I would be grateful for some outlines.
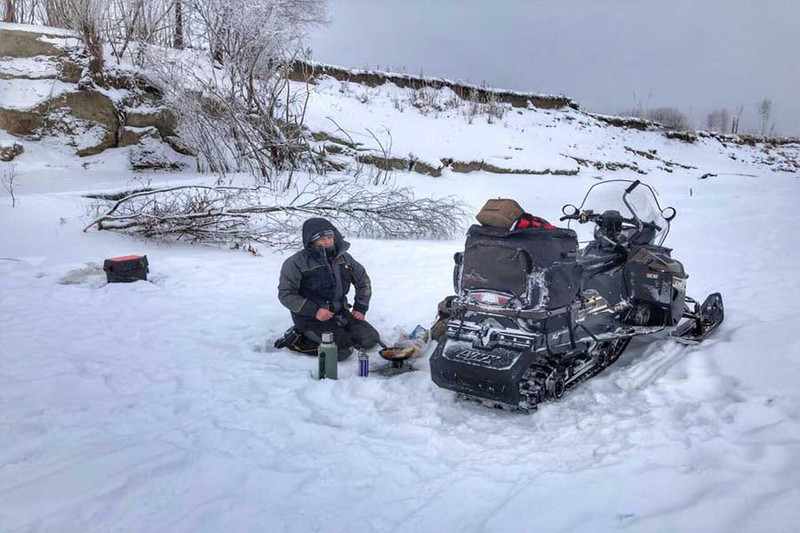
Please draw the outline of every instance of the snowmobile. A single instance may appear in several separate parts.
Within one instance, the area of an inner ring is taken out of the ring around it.
[[[444,337],[439,342],[429,361],[434,384],[489,405],[532,412],[544,400],[561,398],[570,387],[593,376],[619,359],[633,337],[667,331],[673,338],[686,343],[700,343],[717,329],[725,317],[721,294],[710,294],[702,304],[686,295],[687,275],[682,264],[671,256],[672,249],[662,246],[677,212],[671,207],[661,209],[654,189],[638,180],[607,180],[591,186],[579,207],[569,204],[562,209],[567,229],[546,224],[524,229],[511,229],[474,225],[468,231],[464,251],[455,254],[454,285],[456,293]],[[588,243],[580,248],[578,230]]]

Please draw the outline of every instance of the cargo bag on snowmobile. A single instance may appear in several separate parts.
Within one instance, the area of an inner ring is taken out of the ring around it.
[[[498,199],[489,199],[476,216],[479,223],[485,226],[508,229],[515,223],[524,212],[521,206],[513,199]]]
[[[130,255],[126,256],[105,259],[103,268],[107,275],[107,283],[122,282],[132,282],[140,280],[146,281],[149,270],[149,266],[147,256]]]
[[[581,268],[577,261],[578,238],[573,230],[558,228],[553,229],[531,228],[511,231],[498,228],[473,225],[468,231],[461,267],[459,285],[462,292],[485,290],[504,292],[516,297],[527,309],[553,309],[567,305],[575,299],[581,288]]]

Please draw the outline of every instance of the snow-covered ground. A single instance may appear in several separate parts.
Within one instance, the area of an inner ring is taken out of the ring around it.
[[[582,137],[573,137],[564,115],[531,111],[513,120],[544,117],[539,125],[468,124],[462,115],[423,117],[413,108],[397,111],[388,95],[374,93],[366,105],[324,86],[309,107],[309,124],[331,124],[327,116],[352,133],[389,125],[397,150],[434,157],[485,157],[521,151],[520,168],[563,160],[553,142],[574,154],[624,159],[628,143],[698,169],[640,173],[583,170],[576,177],[445,173],[439,178],[397,172],[396,181],[430,195],[457,194],[477,209],[488,197],[513,196],[532,213],[556,221],[563,203],[577,203],[597,178],[638,177],[657,188],[663,202],[679,210],[668,243],[690,273],[689,293],[701,298],[718,289],[726,300],[726,321],[716,335],[697,348],[662,339],[634,343],[616,365],[528,417],[461,402],[431,383],[426,360],[417,361],[418,371],[393,378],[356,378],[356,360],[344,362],[338,382],[313,380],[314,359],[272,349],[272,341],[289,326],[288,312],[276,301],[277,275],[285,255],[266,252],[259,258],[239,251],[143,241],[108,232],[84,232],[89,190],[122,190],[140,185],[125,168],[123,148],[76,161],[30,141],[16,162],[16,208],[5,194],[0,202],[0,531],[609,531],[791,532],[800,518],[800,343],[793,329],[800,326],[798,174],[775,172],[749,158],[758,149],[738,148],[735,162],[721,145],[686,145],[660,136],[586,124]],[[452,256],[462,241],[429,242],[353,240],[352,252],[371,274],[375,295],[367,318],[391,341],[394,329],[430,323],[438,301],[451,292]],[[107,285],[99,266],[105,257],[146,252],[151,264],[150,282]],[[209,179],[188,173],[141,175],[155,184]]]

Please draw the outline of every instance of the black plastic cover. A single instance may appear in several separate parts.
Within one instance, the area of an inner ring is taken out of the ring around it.
[[[520,296],[527,307],[552,309],[569,304],[580,291],[582,269],[577,262],[578,241],[574,231],[561,228],[552,229],[532,228],[511,231],[504,229],[474,225],[468,230],[461,272],[461,290],[491,290],[505,292]]]

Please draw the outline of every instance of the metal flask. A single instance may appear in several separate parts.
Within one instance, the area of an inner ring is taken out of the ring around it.
[[[322,341],[318,348],[318,379],[338,379],[338,348],[333,341],[333,334],[329,332],[322,333]]]

